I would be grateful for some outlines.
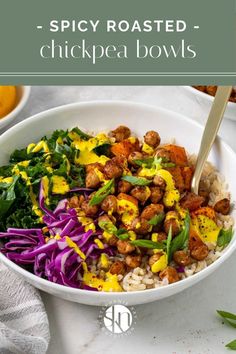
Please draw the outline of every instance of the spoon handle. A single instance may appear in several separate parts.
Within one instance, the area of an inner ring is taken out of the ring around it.
[[[200,149],[198,155],[194,174],[192,179],[191,188],[192,192],[198,194],[199,183],[202,174],[203,168],[215,139],[221,123],[227,104],[229,98],[232,90],[232,86],[219,86],[216,93],[208,118],[204,131],[201,142]]]

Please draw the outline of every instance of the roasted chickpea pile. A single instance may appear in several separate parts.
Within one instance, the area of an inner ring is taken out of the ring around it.
[[[72,197],[69,202],[71,207],[75,207],[80,217],[85,217],[88,223],[98,225],[101,234],[100,239],[103,244],[107,244],[115,250],[115,257],[110,257],[109,261],[104,268],[112,274],[123,276],[131,270],[138,267],[149,267],[151,271],[159,276],[160,280],[166,279],[170,283],[180,280],[185,267],[206,259],[212,246],[216,247],[222,228],[217,225],[217,214],[228,215],[230,212],[230,200],[226,198],[218,201],[215,206],[209,205],[209,194],[207,190],[199,189],[199,196],[191,192],[191,184],[194,168],[189,162],[184,147],[172,144],[162,144],[160,134],[156,131],[152,130],[145,133],[142,140],[132,135],[129,127],[119,126],[108,134],[111,143],[103,161],[94,162],[86,164],[86,187],[91,192],[85,197],[81,195]],[[210,90],[208,86],[194,86],[200,90],[212,94],[216,93],[214,88]],[[236,93],[232,98],[236,100]]]
[[[217,86],[192,86],[198,90],[208,94],[212,96],[215,96],[217,90]],[[235,103],[236,101],[236,89],[233,88],[229,100],[230,101]]]

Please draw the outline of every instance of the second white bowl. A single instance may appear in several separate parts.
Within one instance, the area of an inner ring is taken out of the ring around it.
[[[184,90],[187,92],[189,97],[195,97],[197,100],[206,111],[210,111],[214,98],[214,96],[212,96],[199,90],[198,90],[191,86],[183,86]],[[236,121],[236,103],[232,102],[229,101],[227,105],[226,112],[225,110],[224,118]]]

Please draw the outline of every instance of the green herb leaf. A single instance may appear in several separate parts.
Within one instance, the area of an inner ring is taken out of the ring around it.
[[[148,167],[146,168],[151,168],[153,164],[154,160],[154,158],[153,157],[149,157],[151,158],[139,159],[134,160],[135,164],[137,164],[137,165],[142,167],[143,166]]]
[[[67,157],[70,162],[74,162],[74,158],[77,152],[75,148],[70,146],[69,145],[65,143],[63,144],[59,144],[56,142],[55,150],[54,151],[62,155],[65,155]]]
[[[0,182],[0,191],[2,189],[6,189],[10,186],[12,182]]]
[[[232,313],[220,310],[217,310],[217,312],[221,317],[225,319],[225,318],[228,319],[235,320],[236,322],[236,315]]]
[[[236,328],[236,323],[233,322],[225,318],[224,317],[224,321],[230,325],[231,327]]]
[[[41,158],[35,158],[30,161],[29,166],[18,166],[18,167],[20,171],[24,171],[26,172],[28,177],[30,177],[30,180],[31,184],[35,184],[35,181],[42,178],[43,176],[48,175],[50,174],[44,165],[43,162]]]
[[[102,187],[98,190],[92,198],[89,203],[89,205],[93,206],[94,205],[100,204],[112,191],[114,187],[114,179],[112,179],[108,182]]]
[[[183,249],[187,247],[189,237],[190,221],[190,217],[188,212],[187,214],[184,221],[184,226],[182,230],[172,241],[170,247],[169,256],[169,260],[171,260],[175,251]]]
[[[129,234],[128,233],[120,234],[117,233],[115,236],[121,240],[125,240],[129,238]]]
[[[164,157],[160,158],[162,157],[155,157],[154,159],[153,166],[161,168],[168,168],[175,167],[176,165],[175,163],[168,161],[170,160]]]
[[[68,165],[69,163],[67,158],[65,156],[62,160],[61,164],[59,165],[57,169],[54,169],[53,174],[54,175],[62,176],[66,178],[68,174]]]
[[[12,171],[13,165],[8,165],[4,166],[1,166],[0,169],[0,176],[6,178],[4,177],[8,177],[12,175]]]
[[[229,324],[231,326],[235,328],[236,328],[236,322],[232,322],[235,321],[236,321],[236,315],[229,312],[221,311],[222,310],[217,310],[217,313],[223,318],[225,322]]]
[[[122,234],[127,233],[127,230],[125,228],[122,228],[118,229],[117,233],[118,235]]]
[[[164,163],[166,162],[161,163],[161,164],[163,168],[169,168],[174,167],[177,165],[175,163],[169,162]]]
[[[85,167],[81,165],[82,166],[76,166],[72,164],[71,165],[70,172],[70,176],[72,180],[70,184],[70,187],[71,189],[76,186],[80,186],[80,187],[85,185],[85,176],[86,174]],[[73,182],[75,183],[72,183]]]
[[[233,234],[233,229],[232,227],[226,230],[227,229],[221,229],[221,230],[218,237],[217,244],[220,247],[224,247],[229,244],[232,238]]]
[[[142,167],[143,166],[147,168],[154,168],[158,166],[161,168],[166,168],[175,167],[176,165],[175,163],[171,162],[165,158],[157,157],[149,157],[151,158],[138,159],[133,161],[137,164],[137,165]]]
[[[224,346],[232,350],[236,350],[236,340],[234,340],[229,343]]]
[[[97,147],[93,149],[93,153],[94,152],[99,156],[103,155],[108,156],[109,156],[110,150],[110,144],[106,143],[105,144],[98,146]]]
[[[40,221],[37,215],[33,214],[31,205],[26,207],[24,205],[24,209],[16,209],[12,214],[12,210],[10,214],[6,219],[6,223],[3,229],[7,229],[8,227],[23,228],[29,229],[30,228],[38,227],[42,227],[42,223],[40,226]],[[1,226],[0,229],[2,229]]]
[[[225,322],[231,326],[231,327],[236,328],[236,315],[232,313],[224,311],[218,310],[217,309],[217,313],[223,318]],[[236,340],[234,340],[225,345],[228,348],[234,350],[236,350]]]
[[[131,241],[130,243],[135,246],[148,248],[153,249],[164,249],[166,247],[164,243],[160,242],[156,242],[149,240],[143,239],[139,239],[137,240]]]
[[[123,175],[122,180],[124,180],[132,184],[133,185],[144,186],[149,185],[152,181],[146,179],[146,178],[131,176],[126,175],[128,176],[124,176]]]
[[[165,213],[163,212],[159,214],[157,214],[152,218],[148,221],[149,224],[154,226],[158,225],[163,221],[165,217]]]
[[[91,137],[91,136],[87,134],[82,131],[77,127],[76,127],[72,129],[72,132],[75,132],[81,139],[85,140],[89,140]]]
[[[15,150],[10,156],[10,162],[12,163],[16,163],[22,161],[28,160],[34,157],[34,156],[38,156],[42,155],[42,152],[34,153],[36,154],[32,153],[28,154],[27,152],[27,148],[25,148],[23,149]]]
[[[169,262],[170,254],[170,250],[172,239],[172,225],[171,225],[168,233],[166,245],[166,248],[167,258]]]
[[[111,222],[107,221],[100,221],[98,224],[101,229],[109,233],[110,234],[111,234],[115,235],[117,233],[117,229],[115,225],[110,221]]]
[[[99,223],[99,227],[103,230],[109,233],[110,234],[114,235],[118,238],[122,240],[124,240],[128,238],[129,236],[126,229],[122,228],[121,228],[118,230],[116,226],[111,222],[107,221],[100,221]]]
[[[45,136],[40,140],[43,140],[47,142],[48,147],[50,151],[51,152],[55,152],[55,150],[57,143],[58,138],[60,138],[63,142],[65,141],[69,143],[70,143],[69,139],[68,138],[68,130],[57,130],[53,132],[53,134],[49,137]]]
[[[15,189],[16,182],[18,181],[19,177],[20,176],[15,176],[14,178],[13,176],[13,181],[11,184],[10,183],[5,191],[4,189],[2,193],[0,196],[0,217],[3,217],[8,211],[14,202],[16,198]]]
[[[121,228],[119,229],[118,229],[116,234],[115,234],[119,239],[124,240],[130,237],[129,236],[129,235],[126,229],[122,228]]]

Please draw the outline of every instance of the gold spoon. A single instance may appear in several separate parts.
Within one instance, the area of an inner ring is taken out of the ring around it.
[[[195,168],[195,171],[192,180],[191,187],[191,191],[198,195],[199,184],[203,169],[205,163],[208,157],[210,151],[214,142],[221,123],[227,104],[229,98],[232,90],[232,86],[219,86],[216,93],[208,118],[203,134],[199,151]]]

